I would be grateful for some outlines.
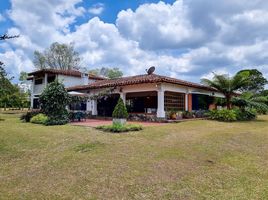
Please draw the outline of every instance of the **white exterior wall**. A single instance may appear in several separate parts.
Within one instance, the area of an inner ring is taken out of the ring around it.
[[[62,82],[66,88],[69,87],[80,85],[86,85],[90,82],[94,82],[95,80],[90,79],[89,80],[87,75],[82,75],[82,77],[67,76],[65,75],[58,74],[55,76],[59,79],[58,80]],[[34,83],[35,77],[33,79],[31,83],[31,108],[33,108],[33,99],[39,97],[35,97],[41,94],[45,88],[47,84],[47,74],[44,75],[42,84],[35,85]]]
[[[70,76],[60,75],[59,73],[58,78],[58,80],[61,81],[62,81],[62,82],[66,88],[69,87],[80,85],[85,85],[89,83],[87,81],[86,84],[83,77],[76,77]]]

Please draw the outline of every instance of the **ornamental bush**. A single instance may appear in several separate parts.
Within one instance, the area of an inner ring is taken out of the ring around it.
[[[41,113],[39,112],[41,111],[37,110],[35,111],[29,111],[26,113],[22,115],[21,114],[20,120],[24,121],[25,122],[30,122],[31,118]]]
[[[44,124],[44,126],[47,122],[48,121],[48,117],[46,115],[39,113],[41,114],[38,114],[32,117],[30,120],[31,123],[40,124]]]
[[[64,85],[56,80],[48,85],[40,96],[39,100],[41,107],[41,109],[42,113],[46,114],[48,117],[47,125],[62,125],[68,123],[69,119],[68,118],[68,112],[66,108],[67,106],[70,102],[70,97],[68,93],[64,87]]]
[[[254,109],[250,108],[246,108],[244,109],[235,109],[237,117],[237,120],[242,121],[246,121],[253,120],[257,118],[257,111]]]
[[[116,106],[115,107],[113,112],[112,115],[113,118],[119,118],[124,119],[128,118],[128,114],[126,106],[125,106],[123,101],[122,98],[119,98],[119,99]]]
[[[214,110],[210,111],[207,115],[210,119],[214,120],[230,122],[233,121],[246,121],[253,120],[257,118],[257,112],[255,109],[249,108],[242,109],[236,108],[237,109],[226,110],[228,109],[218,110]]]
[[[221,109],[223,110],[213,110],[211,111],[207,114],[210,119],[215,120],[224,121],[228,122],[237,121],[237,114],[235,110]]]

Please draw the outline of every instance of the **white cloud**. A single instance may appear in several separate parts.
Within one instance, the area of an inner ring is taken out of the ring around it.
[[[91,14],[95,15],[99,15],[104,11],[105,7],[103,3],[99,3],[95,4],[88,9],[88,12]]]
[[[66,0],[53,1],[31,0],[27,1],[19,0],[11,0],[12,7],[8,14],[15,25],[7,30],[9,34],[20,34],[19,38],[8,40],[0,45],[6,52],[0,54],[0,59],[5,62],[9,72],[17,76],[20,70],[25,70],[29,71],[33,69],[31,61],[34,50],[41,50],[47,47],[53,42],[67,43],[74,42],[75,48],[81,55],[83,67],[93,68],[98,67],[120,67],[126,75],[145,73],[145,69],[154,65],[157,73],[194,81],[198,82],[200,77],[211,77],[211,72],[222,72],[231,74],[243,68],[250,67],[259,68],[267,77],[268,71],[267,59],[268,37],[267,24],[268,6],[260,1],[259,5],[254,1],[246,2],[239,0],[235,2],[229,0],[223,1],[197,0],[177,0],[173,5],[161,2],[141,5],[135,10],[126,9],[118,13],[116,24],[106,23],[96,17],[90,19],[82,24],[75,24],[77,17],[85,15],[85,9],[78,5],[83,0]],[[99,15],[103,10],[105,5],[101,4],[91,8],[100,8],[90,14]],[[74,24],[76,29],[70,29]]]
[[[203,40],[204,36],[202,30],[192,27],[191,22],[187,18],[188,11],[188,7],[184,5],[182,0],[178,0],[172,5],[161,2],[154,4],[146,4],[139,6],[135,12],[129,9],[120,12],[116,21],[117,26],[121,34],[125,37],[139,42],[140,46],[145,49],[149,49],[153,50],[162,49],[179,48],[189,46],[194,46]]]
[[[22,50],[16,50],[14,51],[7,51],[4,53],[0,53],[0,60],[4,62],[6,69],[7,67],[7,72],[14,76],[14,75],[18,75],[20,71],[26,71],[30,72],[33,68],[33,65],[31,61],[28,57],[27,54],[26,56]]]

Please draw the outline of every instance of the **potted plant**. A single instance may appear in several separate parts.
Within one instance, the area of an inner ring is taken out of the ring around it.
[[[174,109],[170,109],[172,110],[169,110],[168,114],[170,119],[172,120],[176,120],[177,118],[177,111]]]
[[[128,113],[123,101],[122,98],[119,98],[119,99],[116,106],[115,107],[113,113],[112,112],[113,122],[115,124],[119,124],[124,125],[126,122],[127,117],[128,119]]]

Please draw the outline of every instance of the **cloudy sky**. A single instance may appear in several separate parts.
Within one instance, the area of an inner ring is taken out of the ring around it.
[[[20,71],[33,71],[32,59],[34,50],[41,51],[53,42],[68,43],[73,42],[76,50],[80,53],[82,60],[81,65],[90,69],[98,67],[119,67],[126,75],[143,74],[148,66],[156,66],[156,73],[196,82],[202,77],[211,77],[211,72],[232,74],[241,69],[248,68],[258,68],[268,79],[268,0],[176,0],[163,1],[145,0],[108,0],[104,1],[88,0],[1,0],[0,9],[0,33],[19,34],[19,38],[6,41],[0,43],[0,60],[5,63],[7,71],[14,76],[18,76]]]

